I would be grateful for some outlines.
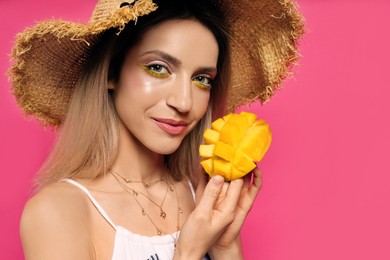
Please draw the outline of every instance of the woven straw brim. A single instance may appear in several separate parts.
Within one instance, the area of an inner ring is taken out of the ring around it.
[[[248,104],[258,100],[262,103],[267,102],[274,94],[276,90],[281,87],[282,80],[291,75],[290,68],[296,64],[299,57],[297,47],[299,39],[304,32],[304,25],[303,18],[297,9],[297,5],[293,1],[283,0],[276,1],[270,0],[266,1],[262,0],[222,1],[218,3],[224,6],[223,10],[231,27],[232,69],[232,87],[229,94],[228,105],[228,110],[232,111],[241,105]]]
[[[76,23],[58,20],[52,20],[41,22],[17,35],[15,45],[11,53],[11,59],[15,60],[8,73],[12,85],[12,89],[18,104],[26,114],[34,116],[45,126],[50,125],[56,127],[61,125],[65,117],[74,87],[86,65],[94,46],[99,40],[101,33],[111,28],[118,28],[119,33],[130,20],[136,22],[138,17],[149,14],[158,8],[151,0],[143,0],[138,2],[131,8],[120,8],[111,15],[103,14],[100,9],[104,10],[104,6],[94,12],[94,16],[106,15],[105,19],[92,19],[88,24]]]
[[[31,115],[37,118],[43,125],[60,126],[64,120],[75,85],[86,65],[94,46],[99,40],[101,33],[111,28],[122,30],[129,21],[136,21],[138,17],[149,14],[158,8],[151,0],[140,0],[131,8],[120,8],[112,14],[103,19],[93,19],[87,24],[75,23],[56,20],[52,20],[39,23],[32,28],[28,28],[17,36],[11,55],[14,62],[9,71],[9,75],[13,92],[19,105],[27,115]],[[303,31],[303,20],[292,1],[268,0],[256,0],[226,1],[219,0],[215,2],[225,15],[231,30],[232,66],[232,84],[229,95],[228,106],[230,111],[241,105],[250,103],[256,100],[263,102],[267,101],[281,85],[281,81],[289,74],[289,69],[298,59],[297,42]],[[100,10],[104,11],[104,6],[100,5],[100,9],[95,9],[94,18]]]

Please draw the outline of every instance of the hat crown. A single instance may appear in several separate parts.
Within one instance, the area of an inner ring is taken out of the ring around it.
[[[121,5],[125,3],[129,4],[133,4],[136,0],[99,0],[93,12],[90,22],[95,22],[104,20],[108,18],[114,14],[117,10],[121,8]]]

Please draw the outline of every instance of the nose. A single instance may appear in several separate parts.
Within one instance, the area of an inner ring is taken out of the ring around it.
[[[182,79],[178,79],[178,77],[175,81],[171,86],[166,100],[168,106],[173,108],[179,112],[182,113],[186,113],[190,111],[192,107],[193,103],[192,90],[192,81],[184,78]]]

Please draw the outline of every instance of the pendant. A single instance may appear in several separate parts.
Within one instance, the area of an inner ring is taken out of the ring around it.
[[[164,220],[166,218],[166,214],[161,208],[160,211],[160,218],[161,216]]]

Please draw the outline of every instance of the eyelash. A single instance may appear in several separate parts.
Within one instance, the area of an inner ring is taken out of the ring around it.
[[[213,84],[213,80],[210,76],[206,75],[196,75],[192,80],[195,85],[202,89],[206,89],[207,90],[212,88]],[[207,83],[201,83],[202,80],[206,80],[209,82]]]
[[[141,66],[148,74],[157,78],[166,78],[170,76],[171,74],[167,68],[163,65],[159,64],[151,64],[149,65],[145,65]],[[161,69],[164,69],[168,72],[162,73],[157,71]],[[157,67],[159,68],[156,68]]]
[[[142,68],[150,75],[157,78],[166,78],[170,76],[171,74],[167,68],[163,65],[159,64],[148,64],[150,65],[145,65],[139,66]],[[202,89],[208,90],[212,88],[213,84],[213,80],[209,75],[205,75],[201,74],[196,76],[192,78],[192,82],[197,86]],[[168,72],[162,73],[157,71],[162,70],[160,69],[164,69]],[[209,83],[204,83],[200,82],[203,80],[207,80],[208,82]]]

